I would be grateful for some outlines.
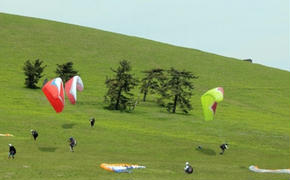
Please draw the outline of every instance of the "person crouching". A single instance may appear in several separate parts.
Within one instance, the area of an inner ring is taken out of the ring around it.
[[[184,171],[189,174],[193,173],[193,169],[191,165],[187,162],[185,164]]]
[[[223,155],[226,149],[228,149],[228,144],[226,143],[221,145],[220,146],[220,147],[222,151],[221,153],[220,151],[220,155]]]

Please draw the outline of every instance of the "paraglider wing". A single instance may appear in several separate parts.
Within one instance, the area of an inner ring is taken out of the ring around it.
[[[84,87],[83,84],[82,80],[79,76],[75,76],[70,79],[70,80],[65,83],[65,91],[71,103],[71,104],[75,104],[77,99],[77,90],[80,91],[82,91]]]
[[[213,118],[217,105],[214,100],[214,98],[210,95],[203,95],[201,99],[203,111],[205,120],[213,120]]]
[[[250,170],[254,172],[263,173],[281,173],[290,174],[290,169],[261,169],[257,166],[252,165],[249,167],[249,171]]]
[[[213,89],[212,89],[208,91],[204,94],[203,94],[201,98],[201,102],[205,119],[206,121],[211,120],[213,120],[216,110],[218,102],[221,102],[223,99],[224,91],[222,87],[218,87]]]
[[[43,92],[46,96],[48,100],[53,107],[54,109],[57,113],[62,112],[62,111],[64,107],[64,92],[63,83],[60,77],[53,79],[48,82],[43,86],[42,90]]]
[[[142,169],[147,167],[138,165],[126,164],[111,164],[103,163],[99,166],[102,168],[108,171],[119,173],[123,172],[127,172],[127,173],[131,171],[129,170],[136,169]]]
[[[0,136],[2,136],[9,137],[14,136],[14,135],[6,133],[7,134],[0,134]]]

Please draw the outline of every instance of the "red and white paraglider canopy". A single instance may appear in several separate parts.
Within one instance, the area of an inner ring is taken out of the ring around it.
[[[53,107],[54,109],[57,113],[62,112],[62,111],[64,107],[65,100],[64,99],[64,92],[63,83],[61,78],[57,77],[58,78],[53,79],[48,82],[43,86],[42,90],[46,96],[48,100]]]
[[[65,83],[65,91],[71,103],[71,104],[75,104],[77,99],[77,90],[80,91],[81,91],[85,88],[84,87],[82,80],[79,76],[75,76],[70,79],[70,80]]]

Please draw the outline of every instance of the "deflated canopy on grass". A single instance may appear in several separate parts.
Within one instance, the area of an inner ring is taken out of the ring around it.
[[[130,173],[128,172],[132,172],[129,170],[136,169],[143,169],[147,167],[138,165],[134,164],[136,165],[130,164],[111,164],[103,163],[99,166],[105,170],[118,173],[125,172]]]
[[[70,79],[70,80],[65,83],[65,90],[66,94],[69,99],[71,104],[75,104],[77,99],[77,90],[80,91],[82,91],[84,87],[82,80],[79,76],[75,76]]]
[[[217,107],[217,103],[223,101],[224,91],[222,87],[219,87],[212,89],[203,94],[201,98],[201,102],[205,119],[206,121],[213,120],[216,110]]]
[[[58,78],[53,79],[48,82],[43,86],[42,90],[46,96],[48,100],[53,107],[54,109],[57,113],[62,112],[62,111],[64,107],[64,92],[63,83],[61,78],[57,77]]]

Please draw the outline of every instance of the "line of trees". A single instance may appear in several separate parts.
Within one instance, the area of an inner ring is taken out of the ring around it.
[[[180,71],[176,69],[172,68],[168,70],[157,68],[152,70],[143,71],[145,77],[141,81],[141,86],[140,91],[143,95],[143,99],[144,103],[148,94],[159,94],[159,97],[156,101],[162,106],[166,108],[168,112],[176,113],[177,106],[185,113],[192,109],[190,101],[194,87],[192,80],[199,78],[192,73],[184,70]],[[125,110],[130,111],[134,109],[137,103],[133,95],[130,91],[136,87],[139,82],[130,72],[132,68],[131,67],[129,62],[125,60],[122,60],[117,70],[112,69],[114,76],[106,79],[105,83],[108,89],[108,90],[105,96],[105,100],[108,104],[108,109],[115,110]]]
[[[39,81],[44,75],[43,73],[45,68],[47,67],[47,65],[43,65],[43,61],[37,59],[34,61],[27,60],[24,64],[23,68],[25,76],[26,76],[25,81],[24,83],[27,88],[35,89],[39,88],[37,85]],[[66,62],[68,63],[61,64],[57,64],[57,67],[55,71],[56,75],[56,76],[61,77],[64,83],[72,77],[78,74],[78,71],[73,69],[73,62]]]
[[[172,67],[168,70],[158,68],[142,71],[144,73],[144,77],[139,81],[131,72],[132,68],[128,60],[121,60],[117,69],[111,69],[113,73],[113,77],[106,77],[105,84],[108,90],[104,97],[107,104],[107,108],[111,110],[131,111],[135,109],[138,102],[131,91],[140,84],[140,91],[143,97],[142,99],[145,103],[148,95],[157,94],[156,102],[162,107],[166,108],[168,112],[175,113],[178,107],[185,113],[188,113],[192,108],[190,101],[194,87],[192,80],[199,78],[191,72],[184,70],[180,71]],[[23,68],[25,76],[25,87],[35,89],[40,87],[36,86],[38,82],[43,76],[44,69],[48,66],[42,64],[44,62],[38,59],[33,62],[27,60],[24,64]],[[78,74],[78,71],[73,69],[73,62],[69,62],[62,64],[57,64],[57,67],[55,71],[57,77],[61,77],[64,83],[74,76]]]

